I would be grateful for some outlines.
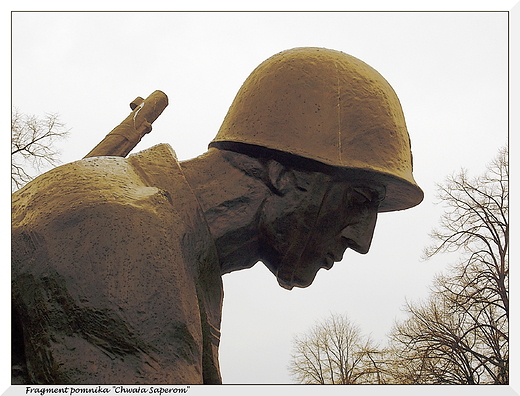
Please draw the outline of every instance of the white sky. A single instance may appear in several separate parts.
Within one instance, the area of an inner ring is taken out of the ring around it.
[[[371,250],[364,256],[350,251],[329,271],[320,271],[313,285],[305,289],[283,290],[261,262],[251,269],[224,275],[225,294],[220,353],[221,371],[225,383],[279,384],[291,382],[287,369],[290,357],[292,338],[331,313],[346,313],[364,332],[383,342],[395,319],[404,317],[400,310],[407,299],[426,298],[431,278],[456,258],[444,256],[425,262],[420,261],[421,250],[429,243],[428,232],[436,226],[442,208],[435,205],[435,183],[442,182],[445,176],[464,167],[477,176],[508,140],[508,12],[278,12],[100,13],[77,13],[14,13],[12,17],[12,105],[24,113],[42,115],[46,112],[59,112],[61,120],[72,129],[70,138],[61,145],[63,163],[80,159],[129,114],[128,104],[137,96],[145,97],[158,88],[168,95],[170,104],[134,151],[138,151],[159,143],[170,143],[181,160],[192,158],[204,152],[217,131],[239,87],[251,71],[266,58],[282,50],[300,46],[317,46],[340,50],[359,58],[378,70],[392,85],[401,101],[412,142],[415,178],[426,194],[424,202],[414,209],[380,215]]]

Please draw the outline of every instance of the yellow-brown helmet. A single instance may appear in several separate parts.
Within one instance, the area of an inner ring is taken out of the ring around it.
[[[411,146],[400,102],[391,86],[376,70],[358,59],[342,52],[323,48],[306,47],[287,50],[276,54],[259,65],[245,81],[236,96],[217,135],[209,146],[218,146],[220,142],[236,142],[264,147],[296,155],[336,167],[366,171],[386,187],[386,197],[378,211],[383,212],[406,209],[421,203],[424,194],[413,178]]]

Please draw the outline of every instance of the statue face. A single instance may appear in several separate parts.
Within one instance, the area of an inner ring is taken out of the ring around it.
[[[368,253],[376,222],[379,204],[384,198],[384,187],[372,182],[332,181],[314,183],[307,191],[295,191],[293,196],[289,194],[279,199],[287,198],[291,204],[278,203],[277,207],[271,210],[278,213],[265,218],[270,220],[263,228],[262,233],[264,252],[263,262],[277,277],[279,283],[283,288],[291,289],[295,286],[306,287],[311,284],[320,268],[330,269],[334,263],[341,260],[346,249],[350,248],[362,254]],[[299,199],[299,204],[294,204],[297,195]]]

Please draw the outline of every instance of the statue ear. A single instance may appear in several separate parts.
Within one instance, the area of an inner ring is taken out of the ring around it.
[[[253,178],[260,180],[275,194],[281,196],[285,195],[287,187],[295,185],[295,176],[293,170],[289,167],[287,167],[276,160],[272,159],[259,159],[249,155],[236,152],[223,150],[223,156],[231,165]]]
[[[267,178],[266,183],[271,190],[276,194],[282,196],[287,192],[287,189],[295,186],[295,177],[292,170],[283,165],[275,160],[269,160],[266,164],[266,174]]]

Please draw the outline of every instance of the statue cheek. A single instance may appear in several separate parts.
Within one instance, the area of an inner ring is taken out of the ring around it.
[[[341,233],[341,236],[346,239],[349,247],[359,253],[364,254],[368,253],[370,248],[377,219],[377,207],[375,208],[368,208],[364,211],[358,214],[356,221],[344,228]]]

